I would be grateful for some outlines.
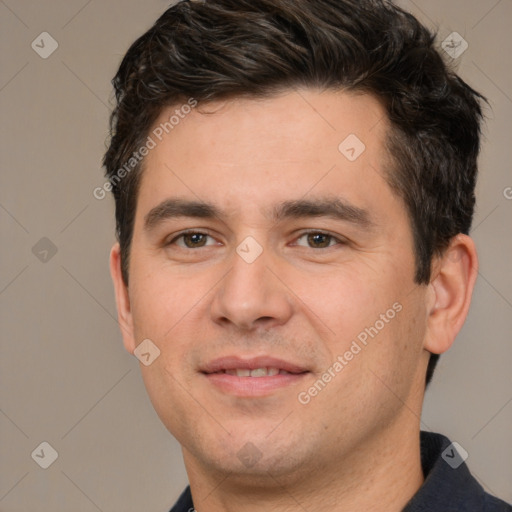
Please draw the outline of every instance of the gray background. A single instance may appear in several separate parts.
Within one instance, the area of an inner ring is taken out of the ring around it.
[[[2,312],[1,410],[0,511],[167,511],[187,483],[178,443],[169,435],[152,409],[139,374],[138,361],[124,351],[117,325],[113,293],[107,264],[109,251],[114,239],[113,204],[110,196],[101,201],[93,198],[92,189],[103,184],[101,162],[106,137],[111,91],[110,80],[129,44],[164,11],[169,2],[125,0],[0,0],[1,67],[0,88],[2,185],[0,199],[0,217],[3,240],[1,247],[0,301]],[[512,176],[511,172],[512,76],[510,69],[512,0],[420,0],[401,3],[431,27],[438,26],[440,41],[456,30],[468,41],[469,49],[455,62],[463,78],[490,99],[478,190],[478,207],[472,234],[476,240],[482,265],[469,318],[453,349],[443,357],[426,400],[422,427],[445,433],[466,448],[470,468],[486,489],[512,502],[512,431],[511,332],[512,304],[511,240]],[[30,47],[44,30],[50,33],[60,46],[45,60]],[[30,455],[45,440],[58,452],[58,458],[46,471]]]

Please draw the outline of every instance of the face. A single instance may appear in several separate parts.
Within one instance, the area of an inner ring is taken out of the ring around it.
[[[262,100],[242,100],[214,103],[191,110],[168,134],[152,131],[156,145],[147,155],[140,187],[131,250],[125,344],[130,352],[146,338],[161,352],[150,365],[140,365],[147,390],[160,419],[183,446],[186,465],[257,478],[271,472],[282,477],[350,458],[365,449],[420,421],[402,404],[420,408],[428,356],[423,345],[427,324],[426,287],[414,285],[415,263],[410,222],[402,201],[392,193],[383,175],[390,162],[384,144],[388,126],[383,108],[372,96],[305,90]],[[169,119],[176,107],[162,113],[154,128]]]

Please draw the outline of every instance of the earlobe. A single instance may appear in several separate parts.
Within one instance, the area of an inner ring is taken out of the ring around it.
[[[130,301],[127,287],[123,279],[121,269],[121,256],[119,243],[115,243],[110,254],[110,271],[114,286],[116,303],[118,314],[118,320],[122,333],[124,345],[127,351],[132,354],[136,347],[134,333]]]
[[[427,305],[427,333],[424,348],[431,353],[440,354],[446,351],[451,347],[467,316],[478,271],[478,261],[474,241],[467,235],[460,234],[453,238],[448,248],[435,262],[432,279],[429,285]]]

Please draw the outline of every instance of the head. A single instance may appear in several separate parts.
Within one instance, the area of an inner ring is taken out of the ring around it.
[[[481,117],[480,96],[450,70],[435,47],[434,36],[411,15],[384,0],[210,0],[181,2],[167,10],[153,26],[130,47],[114,79],[117,103],[111,118],[112,137],[104,161],[116,203],[117,245],[112,258],[125,343],[130,352],[146,337],[157,345],[162,355],[143,371],[149,394],[164,423],[197,456],[204,431],[189,439],[185,433],[190,426],[182,405],[188,392],[216,408],[221,420],[230,407],[239,408],[240,417],[227,422],[224,431],[240,431],[240,439],[255,439],[249,419],[256,409],[277,422],[283,395],[268,397],[254,405],[215,394],[199,378],[211,358],[236,350],[266,353],[272,347],[282,356],[292,353],[308,368],[303,384],[311,385],[335,362],[337,353],[358,352],[354,359],[313,402],[290,407],[308,407],[326,430],[330,422],[319,412],[342,391],[357,396],[363,373],[370,372],[397,389],[402,402],[421,393],[417,382],[429,382],[439,354],[448,348],[465,318],[476,273],[476,256],[468,235],[473,215]],[[325,234],[304,236],[308,245],[290,244],[292,230],[305,218],[316,231],[334,232],[344,242],[343,254],[332,248],[340,246]],[[336,412],[363,416],[374,390],[367,384],[359,405],[341,399]],[[261,254],[249,264],[234,250],[247,236]],[[173,241],[168,233],[199,226],[206,236],[192,235],[187,246]],[[324,222],[338,198],[346,220]],[[401,405],[388,403],[382,424],[394,422]],[[344,152],[343,140],[350,140],[359,155],[352,162]],[[300,421],[284,436],[292,442],[301,433]],[[182,411],[182,419],[172,419],[163,401]],[[290,447],[276,435],[276,454]],[[212,420],[199,408],[193,422]],[[352,341],[364,339],[367,345],[354,348]],[[180,374],[179,364],[191,367]],[[242,288],[254,291],[246,298]]]

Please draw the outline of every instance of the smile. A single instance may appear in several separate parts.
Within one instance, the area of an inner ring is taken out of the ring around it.
[[[224,371],[218,373],[224,373],[235,376],[240,377],[257,377],[257,378],[269,376],[274,376],[279,374],[283,375],[291,373],[278,368],[272,367],[267,368],[263,367],[251,370],[244,368],[224,370]]]
[[[279,390],[299,383],[310,371],[298,364],[267,356],[245,358],[238,356],[228,356],[216,359],[206,364],[201,368],[201,372],[215,389],[223,393],[245,398],[269,396]]]

